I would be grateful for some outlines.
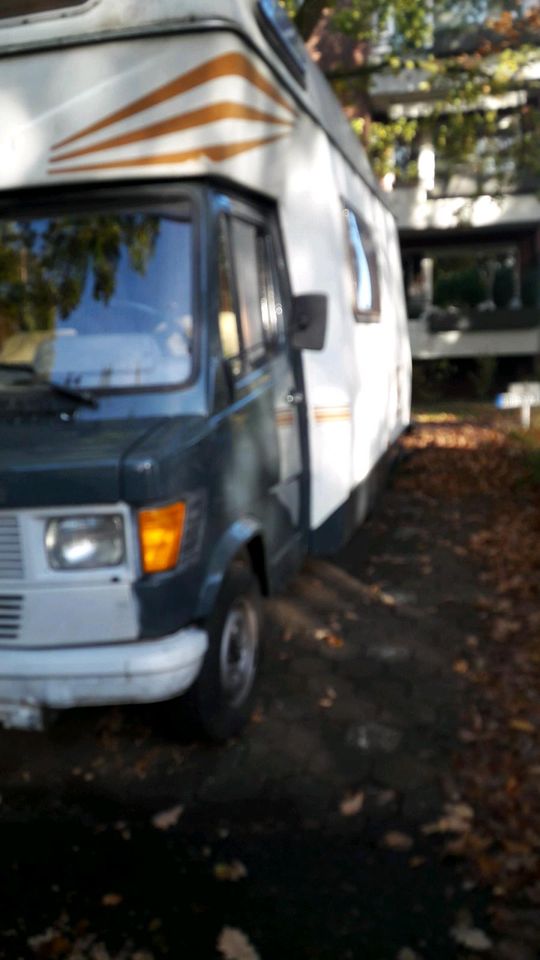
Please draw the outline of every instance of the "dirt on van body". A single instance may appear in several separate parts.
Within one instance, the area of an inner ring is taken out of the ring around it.
[[[168,707],[72,711],[58,717],[45,734],[0,733],[0,957],[149,960],[162,957],[308,960],[446,960],[482,956],[506,960],[533,960],[540,945],[540,593],[540,508],[531,452],[535,438],[514,437],[504,425],[425,416],[402,442],[402,459],[373,516],[337,558],[309,561],[286,593],[267,604],[268,644],[257,709],[244,736],[221,747],[171,735]]]

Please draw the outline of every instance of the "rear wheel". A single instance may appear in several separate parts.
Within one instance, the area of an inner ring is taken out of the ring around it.
[[[189,720],[202,732],[211,739],[223,741],[237,734],[248,721],[253,709],[256,679],[261,655],[261,597],[259,584],[250,567],[241,563],[234,563],[225,576],[214,610],[207,621],[209,645],[199,677],[183,699]]]

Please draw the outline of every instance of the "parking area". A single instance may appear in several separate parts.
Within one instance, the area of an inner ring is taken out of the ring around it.
[[[364,960],[431,960],[467,956],[459,930],[483,932],[485,903],[459,861],[442,855],[443,842],[436,826],[446,805],[461,803],[454,773],[460,717],[469,689],[455,664],[482,627],[477,602],[478,570],[465,548],[479,514],[464,517],[453,499],[443,502],[396,484],[387,491],[373,516],[338,558],[309,562],[286,594],[267,603],[268,638],[258,706],[244,737],[221,747],[171,737],[167,707],[75,711],[59,716],[45,734],[0,732],[0,841],[2,850],[0,956],[147,960],[156,957],[360,958]]]

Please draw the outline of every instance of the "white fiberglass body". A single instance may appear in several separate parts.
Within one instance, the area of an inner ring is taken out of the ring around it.
[[[259,7],[255,0],[155,0],[149,5],[136,0],[91,0],[63,10],[63,17],[41,14],[24,22],[15,18],[0,25],[0,193],[40,188],[53,194],[58,185],[218,177],[277,202],[294,294],[317,291],[329,294],[329,324],[324,350],[303,355],[308,411],[311,487],[311,528],[316,529],[367,480],[379,460],[408,423],[410,403],[410,358],[397,233],[393,217],[382,202],[365,156],[317,69],[306,61],[304,73],[291,71],[262,28]],[[375,247],[380,289],[378,322],[365,322],[355,317],[353,279],[343,210],[351,206],[369,226]]]

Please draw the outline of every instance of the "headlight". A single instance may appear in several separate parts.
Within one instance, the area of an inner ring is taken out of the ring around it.
[[[123,561],[125,553],[124,528],[123,519],[120,515],[101,515],[97,516],[77,516],[53,519],[48,522],[45,534],[45,545],[49,564],[53,569],[64,570],[91,569],[120,565]]]

